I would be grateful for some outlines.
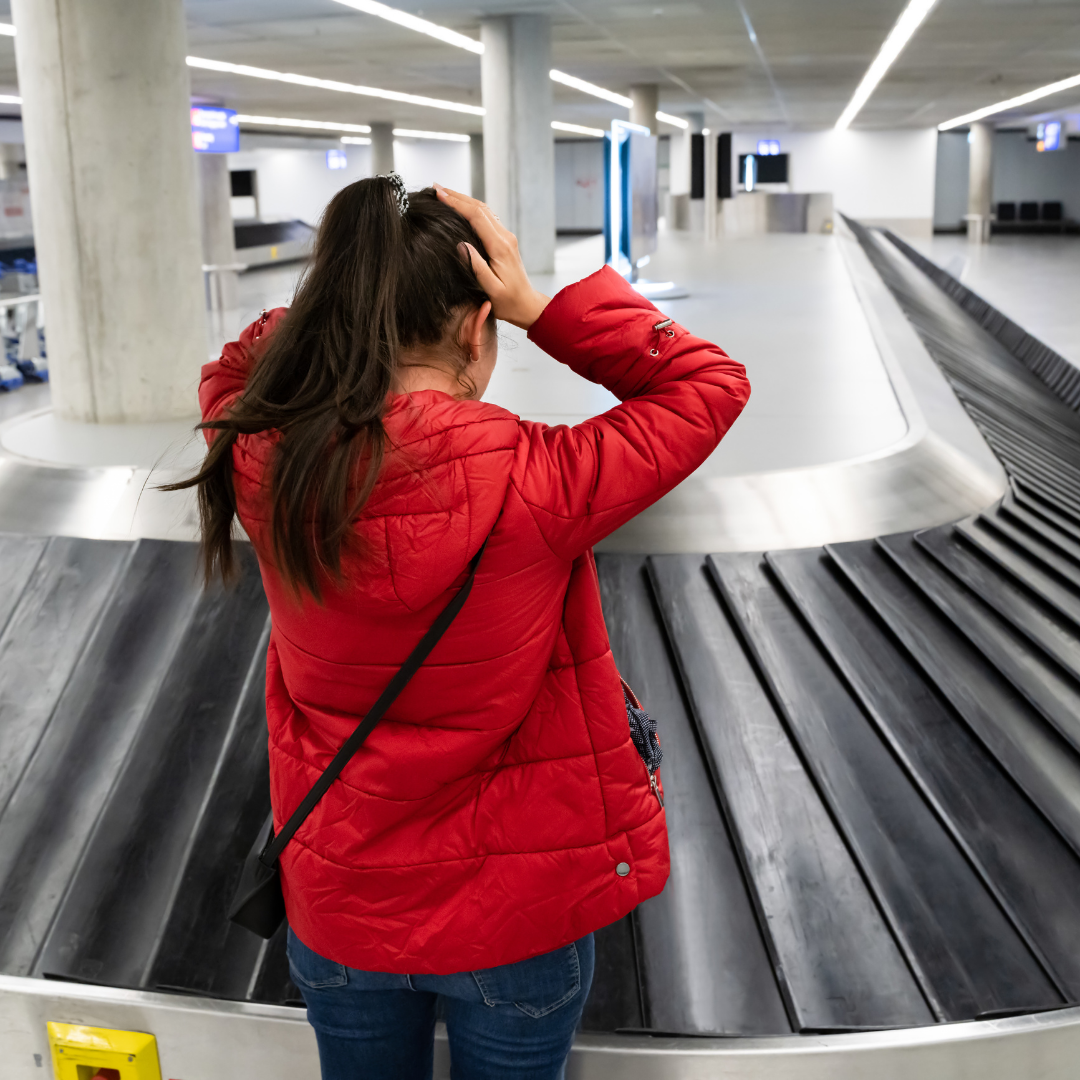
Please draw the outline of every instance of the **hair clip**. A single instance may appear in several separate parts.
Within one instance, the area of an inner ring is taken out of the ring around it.
[[[376,178],[380,178],[388,180],[393,188],[395,193],[399,214],[403,217],[406,215],[409,208],[409,204],[407,190],[404,182],[400,175],[396,172],[392,172],[388,174],[378,174]]]

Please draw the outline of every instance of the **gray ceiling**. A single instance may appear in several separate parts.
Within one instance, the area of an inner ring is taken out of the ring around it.
[[[482,14],[544,10],[553,20],[554,66],[624,93],[632,82],[659,82],[662,108],[675,113],[704,107],[718,127],[758,128],[770,125],[825,128],[835,121],[907,0],[743,0],[742,5],[757,34],[765,63],[753,48],[738,0],[657,0],[653,3],[569,0],[406,0],[395,5],[476,37]],[[941,0],[856,120],[855,127],[925,126],[1080,71],[1080,0]],[[327,0],[186,0],[192,54],[479,104],[479,57]],[[479,130],[479,118],[202,71],[192,71],[192,91],[246,112],[363,122],[373,119],[441,130]],[[557,86],[555,118],[600,126],[626,110]],[[0,85],[16,83],[11,40],[0,37]],[[1045,109],[1080,108],[1080,92],[1073,91],[1038,106]]]

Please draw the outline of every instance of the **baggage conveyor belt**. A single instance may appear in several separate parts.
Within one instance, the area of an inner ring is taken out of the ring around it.
[[[819,548],[758,553],[596,557],[615,659],[660,725],[673,872],[664,892],[597,936],[597,971],[570,1077],[1028,1076],[1072,1076],[1080,1034],[1080,870],[1080,416],[983,324],[964,312],[888,237],[851,227],[1010,475],[1011,490],[998,505],[954,525]],[[40,1076],[29,1060],[44,1044],[43,1017],[156,1030],[166,1074],[181,1080],[309,1075],[314,1049],[288,975],[282,936],[266,944],[224,918],[241,861],[268,808],[262,665],[270,622],[255,561],[247,551],[238,588],[200,590],[192,543],[0,537],[0,1024],[11,1038],[14,1076]],[[247,1031],[243,1063],[191,1046],[192,1016],[204,1032]],[[443,1040],[436,1075],[446,1075]]]

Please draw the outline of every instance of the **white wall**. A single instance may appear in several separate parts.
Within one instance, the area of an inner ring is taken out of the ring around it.
[[[835,208],[850,216],[871,223],[888,223],[904,231],[929,234],[933,222],[937,133],[935,129],[872,131],[849,130],[840,132],[831,129],[817,132],[774,132],[736,133],[733,137],[733,168],[737,170],[738,155],[755,151],[758,138],[780,138],[781,151],[789,154],[789,181],[792,192],[832,192]]]
[[[994,134],[992,196],[994,202],[1036,202],[1059,201],[1063,203],[1066,218],[1080,219],[1080,141],[1071,138],[1063,151],[1038,153],[1034,138],[1025,130],[1001,130]],[[966,131],[939,133],[935,226],[946,229],[963,227],[963,215],[967,212],[969,155]]]
[[[669,189],[671,194],[684,194],[689,192],[691,187],[690,164],[690,131],[678,129],[670,134],[669,166],[670,170],[669,181]]]
[[[429,186],[436,181],[445,186],[465,194],[471,194],[470,148],[468,143],[400,139],[395,141],[395,166],[409,190],[416,190]]]
[[[228,155],[230,171],[254,169],[256,173],[260,218],[265,221],[299,219],[314,225],[319,219],[326,204],[344,186],[371,175],[371,146],[346,145],[348,168],[339,170],[327,169],[326,148],[341,145],[328,142],[315,148],[291,147],[259,147]],[[470,190],[469,144],[429,140],[403,140],[395,140],[395,164],[410,191],[425,187],[436,181],[467,194]]]

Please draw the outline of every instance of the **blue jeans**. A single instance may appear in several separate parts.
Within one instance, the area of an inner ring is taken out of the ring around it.
[[[289,929],[288,950],[291,977],[303,995],[318,1042],[323,1080],[428,1080],[432,1077],[434,1032],[437,1006],[441,1004],[446,1022],[454,1080],[555,1080],[560,1077],[593,979],[594,945],[592,934],[555,951],[523,961],[484,970],[448,975],[401,975],[359,971],[328,960],[304,945]]]

